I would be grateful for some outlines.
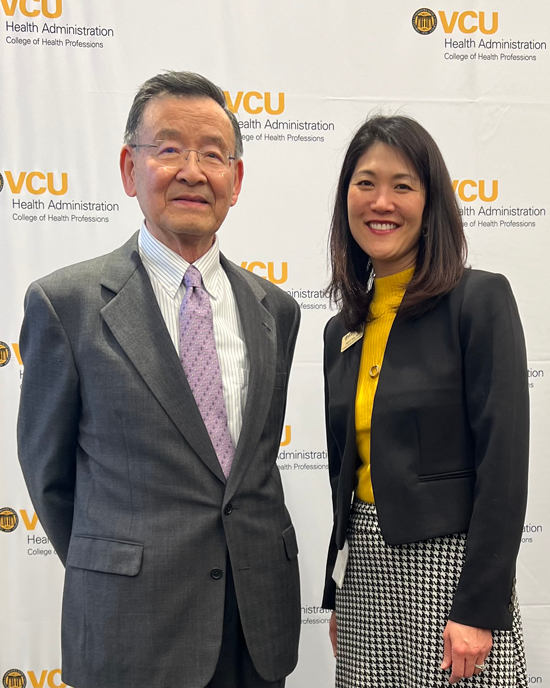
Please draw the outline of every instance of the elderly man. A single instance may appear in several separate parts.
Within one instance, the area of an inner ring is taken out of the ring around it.
[[[299,323],[299,306],[279,288],[234,265],[220,253],[217,232],[231,207],[237,202],[243,178],[242,141],[237,120],[228,110],[221,90],[201,75],[171,71],[151,78],[138,91],[129,114],[120,164],[125,193],[136,197],[145,218],[139,232],[115,252],[59,271],[32,284],[27,294],[20,345],[25,367],[18,428],[20,461],[37,514],[66,568],[62,619],[63,681],[77,688],[235,688],[280,687],[296,665],[300,612],[296,535],[287,512],[276,459],[283,424],[288,379]]]

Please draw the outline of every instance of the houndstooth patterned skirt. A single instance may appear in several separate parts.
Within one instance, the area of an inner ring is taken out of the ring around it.
[[[348,529],[349,557],[343,588],[336,591],[337,641],[336,688],[449,688],[450,670],[445,672],[439,668],[443,658],[443,633],[464,561],[466,534],[459,534],[403,545],[387,545],[380,532],[375,506],[355,499]],[[456,685],[466,688],[527,688],[527,675],[519,605],[516,598],[513,630],[493,632],[493,646],[482,673],[469,679],[464,679]]]

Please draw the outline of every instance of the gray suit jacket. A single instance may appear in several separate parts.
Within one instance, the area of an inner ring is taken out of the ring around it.
[[[245,638],[257,671],[267,680],[275,681],[290,673],[296,665],[300,618],[300,607],[296,536],[286,507],[276,459],[284,418],[287,384],[299,323],[299,309],[294,300],[277,287],[221,258],[238,304],[250,362],[249,389],[243,424],[230,476],[225,479],[168,332],[137,249],[137,235],[111,254],[59,271],[32,284],[27,294],[20,346],[25,367],[18,427],[19,456],[28,488],[40,520],[66,568],[62,623],[63,681],[77,688],[204,687],[214,671],[221,643],[227,553],[230,557]]]

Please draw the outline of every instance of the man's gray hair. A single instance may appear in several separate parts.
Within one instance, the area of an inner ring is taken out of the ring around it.
[[[124,142],[128,144],[134,141],[141,122],[144,110],[148,102],[154,98],[165,96],[200,98],[211,98],[222,108],[227,115],[233,128],[235,139],[235,155],[238,160],[243,156],[243,143],[240,128],[236,117],[228,108],[223,91],[217,86],[203,76],[196,73],[183,71],[168,71],[150,78],[137,91],[128,116],[124,137]]]

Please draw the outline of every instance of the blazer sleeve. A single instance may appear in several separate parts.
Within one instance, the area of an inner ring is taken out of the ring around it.
[[[516,304],[509,283],[502,275],[477,273],[477,277],[468,281],[460,317],[460,334],[463,357],[465,400],[469,422],[475,443],[476,480],[473,509],[468,533],[465,560],[450,614],[450,620],[477,627],[508,630],[512,628],[515,564],[520,544],[526,507],[528,462],[529,416],[529,400],[526,353],[523,332]]]
[[[327,333],[332,320],[327,323],[324,332],[324,386],[325,416],[328,462],[329,477],[331,489],[333,510],[333,527],[330,539],[327,559],[322,607],[326,609],[335,609],[336,584],[332,576],[338,552],[336,541],[337,496],[339,479],[341,467],[341,455],[330,426],[329,417],[329,392],[327,376],[327,360],[330,356]]]
[[[67,334],[42,286],[34,282],[28,290],[25,300],[25,312],[20,339],[20,347],[24,368],[17,430],[19,458],[30,496],[39,519],[62,562],[65,563],[72,527],[79,420],[81,407],[78,375]]]

